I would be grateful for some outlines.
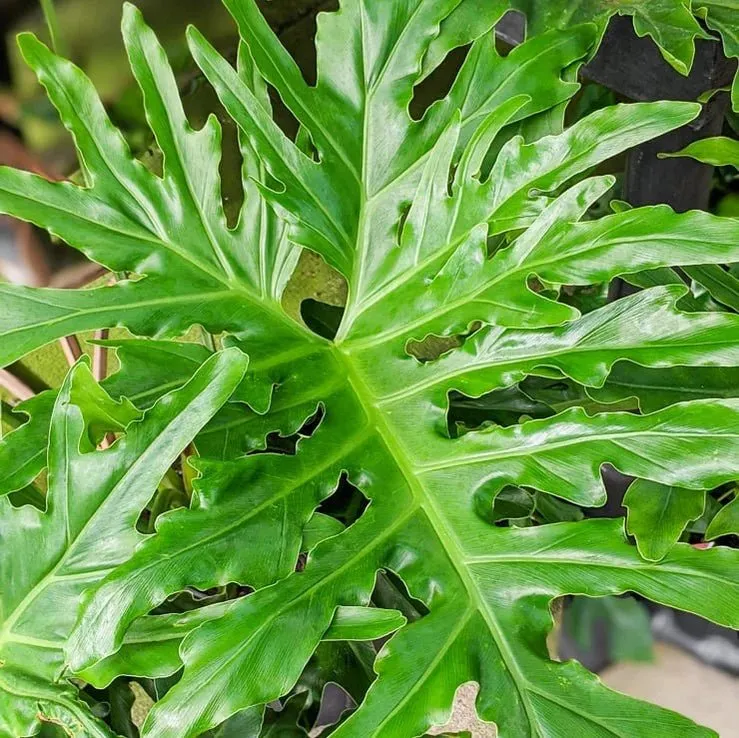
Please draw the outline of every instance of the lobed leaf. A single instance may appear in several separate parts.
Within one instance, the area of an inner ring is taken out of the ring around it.
[[[704,552],[678,543],[658,562],[646,561],[624,536],[622,520],[583,520],[557,499],[593,507],[605,501],[600,469],[607,462],[628,475],[701,493],[737,478],[739,404],[717,372],[738,366],[736,314],[683,312],[684,287],[659,286],[582,315],[558,297],[561,285],[586,285],[645,270],[739,261],[738,221],[697,212],[678,214],[663,206],[628,209],[595,219],[592,207],[614,185],[612,176],[586,177],[595,166],[633,146],[686,124],[700,112],[692,103],[635,104],[606,108],[559,132],[562,106],[577,89],[571,73],[590,53],[594,39],[589,25],[529,41],[504,58],[474,23],[464,32],[451,21],[466,0],[367,3],[345,0],[338,12],[318,17],[318,83],[309,86],[250,0],[227,0],[244,40],[236,70],[192,28],[188,35],[194,56],[243,134],[247,199],[237,228],[227,228],[218,187],[219,128],[212,118],[200,132],[190,129],[162,49],[135,9],[124,10],[124,36],[150,124],[165,158],[160,178],[132,158],[82,73],[27,37],[22,45],[76,139],[87,181],[83,188],[0,169],[0,208],[50,229],[111,269],[137,277],[100,290],[48,291],[1,287],[8,310],[0,325],[5,361],[69,331],[122,324],[139,335],[174,336],[196,322],[251,354],[249,369],[234,348],[208,359],[202,349],[134,343],[139,359],[109,381],[123,394],[142,392],[146,403],[201,362],[195,381],[218,362],[231,365],[214,401],[191,424],[176,422],[166,452],[152,444],[151,474],[138,474],[115,513],[115,532],[92,545],[94,576],[73,590],[80,620],[54,637],[57,663],[102,684],[125,673],[157,679],[184,667],[181,679],[155,704],[142,731],[147,738],[195,737],[290,693],[324,640],[389,635],[374,664],[377,676],[356,711],[333,732],[337,736],[415,736],[447,720],[459,684],[479,681],[478,714],[498,725],[500,735],[620,735],[622,714],[630,714],[629,735],[711,735],[685,718],[610,691],[578,664],[549,661],[546,645],[552,599],[571,593],[599,597],[629,591],[737,628],[737,552],[720,546]],[[449,435],[448,410],[453,392],[474,398],[514,387],[534,375],[584,385],[569,409],[532,420]],[[349,297],[336,337],[324,340],[287,317],[279,302],[300,245],[316,252],[346,277]],[[190,505],[158,515],[152,534],[143,538],[134,527],[154,478],[192,438],[204,452]],[[669,375],[689,378],[651,401],[654,413],[585,411],[586,392],[642,392],[617,385],[627,363],[654,383]],[[463,40],[475,42],[449,94],[416,120],[408,114],[415,87],[440,62],[440,53]],[[572,522],[519,529],[491,526],[496,497],[509,485],[528,488],[538,510],[567,510]],[[189,587],[205,590],[234,582],[257,591],[183,616],[149,614],[169,597]],[[396,613],[369,608],[380,571],[398,576],[428,614],[405,624]],[[130,442],[86,456],[66,437],[59,445],[88,471],[78,490],[106,494],[106,479]],[[369,503],[355,522],[321,530],[321,505],[341,484],[355,485]],[[273,122],[260,72],[302,125],[294,143]],[[190,384],[154,404],[142,422],[127,425],[127,439],[185,394]],[[297,433],[286,453],[259,453],[269,432]],[[410,347],[431,337],[444,347],[419,360]],[[201,430],[237,387],[233,403]],[[12,515],[43,517],[27,505]],[[151,381],[141,379],[151,359]]]
[[[77,616],[80,594],[126,559],[143,537],[134,528],[140,511],[179,452],[233,392],[244,376],[247,361],[239,351],[232,349],[210,359],[183,388],[164,397],[139,420],[133,422],[130,404],[116,405],[92,380],[86,363],[78,363],[69,374],[54,404],[49,441],[49,487],[45,512],[33,506],[13,508],[7,497],[0,499],[1,538],[0,576],[5,584],[0,595],[1,626],[0,631],[0,736],[34,735],[43,721],[56,722],[75,730],[75,724],[95,737],[112,734],[83,707],[66,678],[63,648]],[[126,435],[106,451],[95,451],[88,434],[88,425],[101,410],[126,426]],[[83,404],[75,404],[76,393],[81,393]],[[82,416],[92,410],[93,418]]]

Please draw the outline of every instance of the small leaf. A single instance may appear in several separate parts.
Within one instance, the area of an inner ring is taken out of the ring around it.
[[[705,533],[705,540],[711,540],[726,535],[739,535],[739,496],[719,510],[711,521]]]
[[[693,142],[677,152],[659,154],[660,158],[679,157],[690,157],[707,164],[714,166],[722,166],[731,165],[739,168],[739,141],[725,137],[703,138]]]
[[[623,504],[628,510],[626,530],[635,537],[640,554],[647,560],[656,561],[663,559],[679,539],[689,522],[700,517],[705,507],[705,492],[665,485],[647,480],[636,480],[629,488],[624,498]]]

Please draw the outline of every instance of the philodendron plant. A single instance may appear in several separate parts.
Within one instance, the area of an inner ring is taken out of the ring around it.
[[[578,88],[573,74],[597,38],[588,24],[535,37],[502,57],[488,34],[478,39],[445,33],[445,19],[466,0],[343,0],[340,11],[319,15],[317,84],[308,85],[251,0],[226,0],[243,37],[236,69],[193,28],[187,33],[193,56],[241,133],[244,201],[237,224],[227,225],[220,186],[221,131],[215,116],[199,131],[190,128],[164,51],[135,8],[125,6],[122,35],[164,166],[156,173],[134,158],[83,73],[26,34],[19,45],[76,141],[84,184],[50,182],[29,173],[0,169],[0,210],[38,224],[110,270],[116,282],[100,288],[59,290],[0,285],[0,357],[5,365],[48,342],[81,331],[122,326],[141,338],[117,341],[121,369],[99,385],[83,360],[60,387],[21,406],[30,420],[2,441],[3,478],[0,505],[0,737],[30,736],[54,722],[74,737],[115,734],[81,690],[102,689],[124,675],[161,684],[141,733],[147,738],[259,734],[266,705],[292,692],[325,644],[383,640],[358,707],[331,734],[343,738],[411,738],[447,721],[460,684],[478,681],[477,712],[506,736],[712,736],[688,719],[611,691],[578,663],[550,660],[546,644],[553,600],[569,593],[597,597],[630,591],[731,627],[739,627],[739,553],[725,545],[703,550],[678,541],[688,520],[700,515],[707,493],[739,476],[739,401],[721,368],[739,366],[739,316],[728,311],[684,312],[685,286],[655,286],[583,314],[565,299],[567,290],[665,266],[739,262],[739,221],[699,212],[676,214],[665,206],[627,208],[596,219],[593,207],[615,183],[611,175],[589,176],[600,163],[635,145],[693,121],[701,108],[686,102],[620,105],[595,112],[563,131],[563,108]],[[349,296],[333,338],[317,334],[283,310],[282,295],[303,249],[317,253],[346,280]],[[569,387],[566,401],[537,416],[475,427],[450,420],[450,404],[514,392],[535,409],[553,385]],[[580,510],[605,503],[600,471],[605,463],[639,479],[628,500],[639,548],[628,537],[623,519],[583,519]],[[415,120],[408,112],[415,88],[453,46],[472,43],[450,91]],[[186,447],[187,505],[155,505],[161,480]],[[274,123],[266,87],[272,85],[301,126],[293,141]],[[352,520],[339,521],[325,512],[338,485],[363,498]],[[513,492],[532,502],[526,525],[506,525],[496,510]],[[404,591],[417,616],[377,606],[380,583]],[[179,592],[214,592],[226,592],[179,613],[161,606]],[[48,465],[48,492],[37,506],[18,494]],[[196,324],[215,337],[219,350],[173,340]],[[627,412],[608,404],[636,396]]]

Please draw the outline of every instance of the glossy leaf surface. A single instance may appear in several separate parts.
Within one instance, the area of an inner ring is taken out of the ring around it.
[[[721,536],[730,535],[739,535],[739,505],[736,498],[719,510],[709,525],[705,536],[707,540],[712,540]]]
[[[473,28],[479,36],[488,30],[511,8],[525,14],[527,36],[537,36],[553,28],[565,29],[579,23],[594,23],[601,38],[614,15],[629,16],[633,19],[634,30],[639,37],[649,36],[656,44],[665,60],[681,74],[687,75],[691,69],[695,55],[695,39],[720,38],[725,55],[730,58],[739,58],[739,38],[737,18],[739,8],[734,0],[653,0],[646,2],[635,0],[512,0],[508,2],[492,2],[488,0],[471,0],[459,4],[455,11],[445,22],[446,36],[436,40],[431,51],[431,59],[441,56],[451,47],[463,44],[465,35]],[[731,92],[733,110],[739,109],[739,73],[734,78]],[[700,21],[704,22],[713,33],[706,33]]]
[[[135,529],[136,519],[175,457],[233,392],[244,376],[246,359],[238,350],[231,350],[211,359],[182,389],[166,396],[137,421],[128,403],[116,404],[93,383],[86,364],[79,364],[71,371],[54,404],[49,443],[49,488],[45,512],[31,506],[13,508],[7,497],[0,500],[1,533],[2,621],[0,632],[0,736],[32,735],[42,722],[56,722],[89,735],[109,735],[104,726],[93,719],[66,680],[63,653],[64,644],[76,620],[81,593],[127,558],[143,537]],[[94,451],[86,426],[102,408],[125,429],[125,436],[106,451]]]
[[[577,90],[570,71],[592,51],[593,29],[584,25],[527,42],[504,58],[470,26],[465,42],[474,42],[451,91],[416,121],[407,111],[434,44],[457,44],[447,25],[461,0],[366,3],[350,0],[318,19],[318,83],[308,85],[251,0],[227,0],[244,41],[237,70],[194,30],[188,32],[192,54],[242,132],[249,184],[238,229],[226,229],[219,196],[217,123],[193,132],[186,121],[164,53],[136,10],[125,9],[124,36],[166,167],[160,179],[131,158],[81,73],[26,37],[22,45],[77,139],[88,188],[54,184],[0,169],[0,208],[48,228],[108,267],[146,276],[99,290],[57,293],[2,287],[9,309],[2,346],[5,361],[70,330],[124,324],[137,334],[167,336],[199,323],[250,353],[248,376],[208,428],[188,430],[201,452],[190,505],[162,513],[146,538],[133,536],[135,519],[118,521],[137,542],[83,592],[80,618],[65,647],[68,669],[101,684],[123,674],[160,679],[184,667],[181,679],[155,704],[142,730],[146,737],[194,737],[291,692],[325,641],[392,636],[377,655],[374,679],[358,709],[332,733],[340,737],[414,737],[447,719],[459,684],[479,681],[478,713],[504,736],[613,736],[627,712],[631,735],[712,735],[686,719],[610,691],[580,665],[549,661],[546,645],[552,599],[568,594],[606,596],[630,591],[735,628],[738,624],[737,552],[721,547],[703,552],[678,543],[658,564],[644,560],[624,536],[623,520],[581,520],[570,511],[606,500],[600,470],[607,462],[629,475],[702,493],[737,478],[739,402],[722,391],[678,404],[660,402],[653,412],[587,412],[578,401],[561,413],[449,435],[449,393],[475,398],[514,387],[532,374],[577,383],[596,394],[625,361],[649,371],[710,371],[739,365],[738,316],[728,312],[685,312],[678,307],[687,289],[669,283],[583,314],[557,297],[561,285],[588,285],[642,270],[739,260],[738,221],[698,212],[676,214],[664,206],[630,209],[593,219],[591,207],[613,186],[613,177],[585,175],[620,152],[692,121],[700,111],[693,103],[624,104],[593,113],[563,131],[552,113],[553,134],[541,136],[536,121],[561,107]],[[322,339],[287,316],[279,301],[298,246],[314,250],[346,278],[349,296],[335,340]],[[539,510],[561,506],[573,521],[518,529],[490,524],[497,495],[510,486],[526,489]],[[169,597],[193,587],[202,592],[234,583],[256,591],[182,615],[150,615]],[[392,609],[370,608],[379,576],[397,575],[424,614],[405,623]],[[323,503],[349,484],[366,502],[348,524],[320,530]],[[295,143],[274,123],[255,66],[302,125]],[[199,346],[188,358],[171,352],[173,382],[186,366],[212,360]],[[409,349],[433,336],[446,347],[420,361]],[[261,453],[276,430],[284,446]],[[131,382],[130,365],[110,382]],[[153,361],[152,377],[167,366]]]
[[[705,492],[679,488],[637,479],[629,488],[623,502],[628,511],[627,520],[627,532],[635,537],[640,554],[647,560],[658,561],[664,557],[679,539],[689,522],[698,518],[702,515],[705,505]]]

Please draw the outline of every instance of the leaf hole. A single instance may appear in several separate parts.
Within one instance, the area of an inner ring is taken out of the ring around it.
[[[520,384],[514,386],[498,389],[478,397],[472,397],[457,391],[449,392],[449,409],[447,414],[448,432],[452,438],[456,438],[468,431],[475,430],[491,425],[506,427],[518,424],[526,419],[543,418],[554,415],[554,410],[547,404],[531,397],[522,388]]]
[[[412,99],[409,105],[409,112],[412,118],[417,121],[421,120],[431,106],[436,102],[443,99],[448,95],[469,52],[470,44],[451,50],[440,64],[426,77],[414,86]]]
[[[496,734],[496,728],[494,724],[482,721],[477,714],[476,703],[480,688],[477,681],[468,681],[458,686],[455,695],[452,705],[452,711],[448,721],[429,730],[428,735],[433,736],[469,735],[478,738],[494,738]]]
[[[481,329],[483,324],[476,320],[467,331],[447,336],[435,334],[429,334],[420,340],[411,339],[406,343],[405,352],[421,363],[425,363],[436,360],[448,353],[464,345],[465,341]]]
[[[275,122],[287,137],[294,141],[296,139],[300,125],[298,120],[283,101],[276,88],[271,85],[267,85],[268,92]]]
[[[414,622],[427,615],[430,611],[423,601],[413,596],[402,578],[390,569],[381,569],[377,575],[374,589],[371,596],[371,602],[379,608],[399,610],[405,616],[409,622]]]
[[[237,225],[244,200],[242,177],[243,158],[239,142],[238,128],[235,122],[223,107],[215,91],[202,73],[198,72],[182,88],[181,96],[185,115],[194,129],[202,129],[207,123],[209,115],[215,115],[221,127],[221,146],[219,166],[219,182],[222,203],[228,228],[232,229]],[[162,177],[162,158],[160,153],[154,144],[145,157],[144,163],[159,176]],[[232,64],[236,65],[236,53],[234,49],[226,57]]]
[[[237,582],[230,582],[224,585],[213,587],[204,590],[194,587],[187,587],[183,590],[171,595],[163,602],[151,611],[148,615],[158,615],[192,611],[206,606],[229,601],[249,595],[254,591],[251,587],[245,586]]]
[[[298,445],[301,439],[310,438],[315,432],[319,426],[325,414],[323,406],[319,406],[314,413],[310,415],[296,432],[288,436],[283,436],[277,431],[272,432],[267,435],[264,448],[254,450],[248,453],[246,456],[271,453],[270,454],[296,455]]]
[[[356,522],[364,513],[370,502],[358,487],[350,482],[346,473],[342,473],[335,491],[321,502],[316,511],[317,512],[335,519],[347,527]]]
[[[401,204],[400,211],[396,233],[395,245],[399,248],[401,247],[404,228],[411,210],[412,204],[411,202],[406,202]]]
[[[307,327],[316,334],[328,340],[334,340],[344,315],[344,307],[334,305],[316,300],[312,298],[307,298],[301,302],[300,307],[301,318]]]
[[[304,312],[319,323],[326,323],[327,328],[320,328],[330,334],[329,326],[336,325],[335,319],[339,315],[334,312],[333,320],[327,320],[325,305],[341,308],[345,305],[348,292],[348,286],[345,278],[315,253],[304,250],[297,265],[284,290],[282,304],[286,312],[297,319],[303,317]],[[311,299],[307,305],[302,304]]]

